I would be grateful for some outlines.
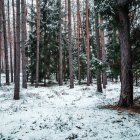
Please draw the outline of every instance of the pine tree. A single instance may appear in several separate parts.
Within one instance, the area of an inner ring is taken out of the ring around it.
[[[70,77],[69,75],[70,81],[70,88],[74,88],[74,84],[73,73],[73,68],[72,59],[73,61],[72,54],[72,41],[71,36],[72,38],[71,27],[71,0],[68,0],[68,31],[69,45],[69,69]]]
[[[15,15],[15,7],[14,0],[12,0],[12,4],[13,16],[13,32],[14,36],[13,34],[14,40],[13,38],[14,42],[14,81],[15,83],[15,79],[16,75],[15,77],[16,73],[16,28]]]
[[[87,61],[87,86],[91,85],[90,84],[90,52],[89,39],[89,22],[88,9],[88,0],[86,0],[86,47]]]
[[[36,83],[35,87],[38,87],[39,81],[39,47],[40,33],[40,0],[36,0],[36,4],[37,14],[37,49],[36,62]]]
[[[77,52],[78,66],[78,82],[80,85],[81,81],[81,73],[80,70],[81,72],[80,67],[80,38],[79,40],[80,36],[80,4],[79,0],[77,0],[77,36],[76,40]]]
[[[11,76],[11,82],[13,82],[13,63],[12,50],[12,41],[11,34],[11,30],[10,23],[11,25],[10,18],[10,11],[9,0],[8,1],[8,38],[9,44],[8,42],[10,49],[10,62]]]
[[[100,43],[99,28],[99,19],[98,14],[96,8],[95,11],[95,30],[96,38],[97,52],[97,59],[100,60],[101,60],[101,50]],[[101,71],[98,67],[97,72],[97,92],[102,92],[101,76]],[[95,6],[98,4],[96,0],[95,0],[94,5],[95,3]]]
[[[25,45],[26,31],[26,11],[24,10],[26,10],[25,6],[26,6],[25,0],[22,0],[21,3],[21,26],[22,24],[21,29],[21,46],[22,60],[22,86],[23,88],[27,88],[27,81],[26,66],[26,62],[25,49]]]
[[[1,60],[2,56],[2,1],[0,1],[0,88],[1,86],[1,70],[2,72],[1,64],[2,58]]]
[[[4,41],[4,47],[5,57],[5,61],[6,75],[6,84],[9,85],[10,84],[9,77],[9,63],[8,59],[9,61],[8,56],[8,50],[7,39],[7,35],[6,22],[5,13],[5,9],[4,0],[2,0],[2,10],[3,14],[2,12],[3,16],[3,27]]]
[[[15,81],[14,95],[14,99],[16,100],[19,100],[20,98],[19,94],[20,90],[20,0],[16,0],[16,37],[17,41],[16,48],[16,66]]]
[[[59,30],[59,38],[58,36],[59,40],[58,38],[59,42],[59,85],[62,86],[63,84],[63,73],[62,75],[63,71],[63,63],[62,65],[63,61],[63,54],[62,50],[63,52],[62,43],[62,16],[61,11],[62,9],[61,4],[61,0],[58,0],[57,4],[58,3],[59,17],[59,23],[58,24],[59,28],[58,26]]]

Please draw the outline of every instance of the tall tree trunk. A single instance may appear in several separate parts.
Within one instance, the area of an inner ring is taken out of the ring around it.
[[[40,34],[40,0],[36,0],[36,4],[37,14],[37,49],[36,62],[36,82],[35,87],[37,88],[39,84],[39,48]]]
[[[126,5],[122,7],[119,7],[118,11],[119,13],[119,35],[121,46],[121,92],[120,99],[118,105],[121,106],[132,106],[133,104],[133,84],[132,67],[132,58],[131,54],[130,37],[130,29],[129,18],[128,13],[129,15],[128,5]]]
[[[74,84],[73,73],[73,68],[72,59],[73,61],[72,54],[72,45],[71,34],[72,36],[71,29],[71,0],[68,0],[68,32],[69,44],[68,42],[69,46],[69,69],[70,77],[69,75],[70,81],[70,88],[74,88]]]
[[[89,39],[89,22],[88,9],[88,0],[86,0],[86,47],[87,61],[87,86],[90,86],[90,52]]]
[[[31,22],[31,34],[33,31],[33,24]],[[33,17],[32,12],[31,10],[31,21],[33,21]],[[31,7],[33,10],[33,2],[35,1],[32,0],[32,4],[31,2],[32,7]]]
[[[76,41],[77,51],[78,65],[78,80],[79,86],[81,83],[81,77],[80,64],[80,39],[79,41],[80,35],[80,4],[79,0],[77,0],[77,36]]]
[[[100,31],[100,43],[102,51],[102,59],[103,63],[106,63],[106,56],[105,43],[104,36],[104,32],[101,28]],[[107,76],[105,70],[102,75],[103,85],[104,90],[105,89],[107,84]],[[103,21],[101,16],[100,19],[100,24],[103,24]]]
[[[58,25],[59,31],[59,85],[62,86],[63,84],[63,56],[62,41],[62,26],[61,28],[62,21],[61,6],[61,0],[58,0],[58,4],[59,14],[59,21]]]
[[[100,60],[101,60],[101,52],[100,41],[99,30],[99,26],[98,28],[99,24],[99,21],[98,14],[95,8],[95,30],[96,38],[97,52],[97,59]],[[101,76],[101,71],[98,67],[97,72],[97,92],[102,92]],[[97,1],[95,0],[95,7],[97,5]]]
[[[1,86],[1,76],[2,70],[1,66],[2,62],[2,4],[0,0],[0,88]]]
[[[15,81],[14,96],[15,101],[16,100],[19,100],[20,99],[19,95],[20,89],[20,0],[16,0],[16,37],[17,41],[15,42],[17,42],[16,47],[16,66]]]
[[[23,88],[27,88],[27,78],[26,67],[26,63],[25,48],[25,42],[26,38],[25,40],[26,36],[26,13],[25,9],[26,11],[25,4],[26,6],[25,0],[22,0],[21,3],[21,15],[22,13],[21,18],[22,23],[21,24],[21,46],[22,60],[22,86]]]
[[[2,4],[3,18],[3,26],[4,40],[4,46],[5,58],[5,62],[6,76],[6,84],[9,85],[10,84],[9,79],[9,62],[8,59],[9,61],[8,56],[8,48],[7,41],[7,37],[6,33],[7,35],[6,24],[5,11],[5,9],[4,0],[2,0]]]
[[[16,28],[15,15],[15,10],[14,5],[15,7],[14,2],[14,0],[12,0],[13,14],[13,25],[14,39],[14,82],[15,80],[16,75],[15,77],[16,74]]]
[[[10,21],[10,11],[9,0],[8,1],[8,37],[10,50],[10,63],[11,77],[11,82],[13,82],[13,61],[12,58],[13,60],[12,55],[12,45],[11,34]]]

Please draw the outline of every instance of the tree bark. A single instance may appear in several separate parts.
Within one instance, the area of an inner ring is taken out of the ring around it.
[[[125,7],[119,7],[118,11],[119,15],[119,35],[121,47],[121,92],[120,99],[118,104],[119,106],[123,106],[127,107],[128,106],[132,106],[133,104],[133,83],[132,66],[132,58],[131,54],[130,37],[130,29],[129,18],[128,13],[129,15],[128,5],[123,6]]]
[[[72,46],[71,42],[72,44],[71,35],[72,35],[71,30],[71,0],[68,0],[68,32],[69,44],[68,42],[69,46],[69,69],[70,77],[69,75],[70,81],[70,88],[74,88],[74,84],[73,73],[73,68],[72,59],[73,61],[72,54]]]
[[[89,39],[89,22],[88,9],[88,0],[86,0],[86,46],[87,60],[87,86],[90,86],[90,52]]]
[[[31,34],[33,31],[33,24],[31,23]],[[31,11],[31,22],[33,21],[33,16]],[[33,2],[35,1],[32,0],[32,4],[31,2],[32,7],[31,7],[33,10]]]
[[[99,21],[98,14],[95,8],[95,30],[96,38],[97,52],[97,59],[100,60],[101,60],[101,56],[102,58],[101,53],[100,41],[99,30],[99,26],[98,28],[99,24]],[[102,92],[101,76],[101,71],[98,67],[97,72],[97,92]],[[97,1],[95,0],[95,7],[97,5]]]
[[[79,0],[77,0],[77,37],[76,42],[77,46],[76,44],[77,48],[77,52],[78,66],[78,82],[80,86],[81,82],[81,76],[80,63],[80,4]]]
[[[7,37],[6,33],[7,35],[6,24],[5,13],[5,9],[4,0],[2,0],[2,5],[3,19],[3,26],[4,40],[4,46],[5,58],[5,62],[6,76],[6,84],[9,85],[10,84],[9,79],[9,62],[8,59],[9,61],[8,56],[8,48],[7,41]]]
[[[106,56],[105,43],[104,36],[104,32],[101,28],[100,31],[100,43],[102,51],[102,60],[105,65],[106,62]],[[102,74],[103,88],[106,89],[107,81],[107,76],[105,71],[104,70]],[[103,21],[101,16],[100,19],[100,24],[103,24]]]
[[[13,82],[13,61],[12,58],[13,60],[12,55],[12,45],[11,34],[10,21],[10,14],[9,10],[10,12],[9,0],[8,1],[8,37],[10,50],[10,63],[11,77],[11,82]]]
[[[27,88],[27,78],[26,67],[26,63],[25,48],[25,42],[26,38],[25,40],[26,36],[26,14],[25,9],[26,11],[25,7],[26,3],[25,4],[25,0],[22,0],[21,3],[21,15],[22,13],[21,18],[21,22],[22,20],[21,27],[21,46],[22,60],[22,86],[23,88]]]
[[[39,84],[39,48],[40,34],[40,0],[36,0],[36,4],[37,14],[37,49],[36,62],[36,82],[35,87],[37,88]]]
[[[1,66],[2,60],[2,4],[0,0],[0,88],[1,86],[1,76],[2,70]]]
[[[14,82],[15,80],[16,66],[16,27],[15,16],[15,12],[14,5],[15,7],[14,0],[12,0],[12,5],[13,9],[12,7],[13,11],[13,25],[14,39]]]
[[[61,9],[61,0],[58,0],[58,4],[59,16],[59,21],[58,25],[59,31],[59,86],[62,86],[63,84],[63,55],[62,40],[62,26],[61,28],[62,24],[62,21],[61,16],[62,18]]]
[[[17,41],[15,42],[17,42],[16,47],[16,66],[15,81],[14,96],[15,101],[16,100],[19,100],[20,99],[19,95],[20,89],[20,0],[16,0],[16,37]]]

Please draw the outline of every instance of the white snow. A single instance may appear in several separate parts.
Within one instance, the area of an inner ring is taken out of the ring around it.
[[[96,92],[96,85],[94,84],[88,87],[85,85],[75,85],[75,89],[69,89],[69,85],[60,86],[42,87],[36,88],[29,86],[27,90],[25,89],[21,89],[21,99],[18,101],[13,100],[14,87],[12,83],[10,86],[3,85],[0,89],[0,139],[12,140],[19,140],[17,139],[26,140],[70,140],[74,139],[79,140],[105,140],[103,139],[112,140],[140,140],[140,115],[135,113],[123,112],[113,110],[105,109],[100,108],[100,106],[111,104],[113,104],[118,101],[119,97],[120,89],[120,83],[112,83],[110,82],[106,89],[102,94]],[[140,95],[140,88],[134,88],[135,95]]]

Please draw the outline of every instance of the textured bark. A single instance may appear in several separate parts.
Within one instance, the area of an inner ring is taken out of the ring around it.
[[[72,44],[71,35],[72,37],[71,28],[71,0],[68,0],[68,32],[69,44],[68,42],[69,46],[69,69],[70,77],[69,75],[70,81],[70,88],[74,88],[74,84],[73,73],[73,68],[72,59],[73,61],[72,54],[72,46],[71,42]]]
[[[61,16],[62,18],[61,9],[61,0],[58,0],[58,4],[59,14],[59,21],[58,25],[59,31],[59,85],[62,86],[63,84],[63,56],[62,41],[62,26],[61,28],[62,24],[62,21]]]
[[[2,60],[2,4],[0,0],[0,88],[1,86],[1,76],[2,70],[1,66]]]
[[[33,32],[33,24],[31,22],[31,32]],[[31,15],[31,21],[33,21],[33,15]],[[33,0],[32,1],[32,10],[33,8]],[[31,14],[32,14],[32,13],[31,12]]]
[[[87,86],[91,85],[90,84],[90,52],[89,39],[89,22],[88,9],[88,0],[86,0],[86,47],[87,61]]]
[[[101,50],[100,43],[99,28],[98,29],[99,24],[98,14],[95,9],[95,30],[96,38],[97,52],[97,59],[101,60]],[[99,69],[97,69],[97,92],[102,92],[101,75],[101,70]],[[96,4],[96,0],[95,1],[95,6]]]
[[[10,12],[9,0],[8,1],[8,38],[10,50],[10,63],[11,77],[11,82],[13,82],[13,61],[12,58],[13,60],[12,53],[12,46],[11,33],[10,20],[10,14],[9,10]]]
[[[100,33],[100,44],[102,51],[102,59],[103,63],[106,63],[106,56],[105,43],[104,36],[104,32],[101,28]],[[107,83],[107,76],[105,70],[102,74],[103,87],[105,90]],[[103,24],[103,21],[101,17],[100,18],[100,24]]]
[[[37,88],[39,84],[39,48],[40,34],[40,0],[36,0],[36,4],[37,14],[37,49],[36,62],[36,82],[35,87]]]
[[[80,85],[81,81],[81,77],[80,64],[80,39],[79,41],[80,37],[80,4],[79,0],[77,0],[77,36],[76,40],[77,52],[77,57],[78,61],[77,59],[78,63],[78,82]]]
[[[12,0],[12,4],[13,14],[13,26],[14,40],[14,82],[15,80],[16,66],[16,28],[15,15],[14,2],[14,0]]]
[[[20,89],[20,0],[16,0],[16,40],[17,38],[16,44],[17,42],[16,47],[16,66],[15,81],[14,96],[15,101],[16,100],[19,100],[20,99],[19,95]]]
[[[6,76],[6,84],[9,85],[10,84],[9,79],[9,63],[8,59],[9,61],[8,56],[8,49],[7,40],[7,36],[6,23],[5,12],[5,8],[4,1],[2,0],[2,5],[3,19],[3,26],[4,40],[4,46],[5,58],[5,62]]]
[[[119,15],[119,35],[121,46],[121,93],[119,103],[118,105],[121,106],[132,106],[133,104],[133,84],[132,67],[132,58],[131,54],[130,37],[130,28],[129,19],[128,12],[129,14],[128,5],[121,7],[118,9]]]
[[[21,23],[22,21],[21,26],[21,46],[22,60],[22,86],[23,88],[27,88],[27,80],[26,65],[26,60],[25,51],[25,47],[26,33],[26,10],[25,12],[26,8],[26,5],[25,0],[22,0],[21,3],[21,15],[22,13],[21,18]]]

